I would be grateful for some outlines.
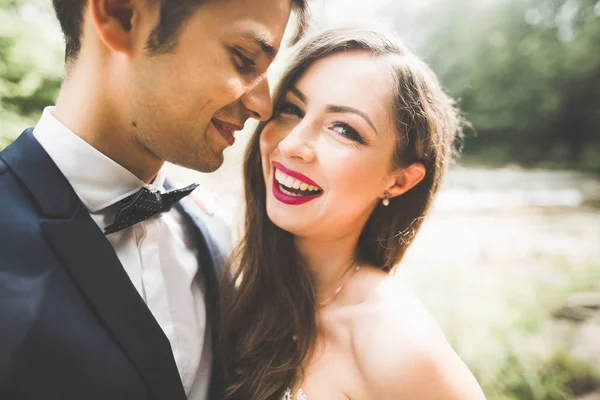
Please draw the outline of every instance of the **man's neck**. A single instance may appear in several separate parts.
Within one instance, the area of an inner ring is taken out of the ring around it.
[[[116,101],[117,97],[112,94],[110,84],[104,85],[96,85],[85,75],[72,71],[63,84],[53,114],[58,120],[70,130],[99,151],[127,169],[143,181],[149,183],[155,178],[164,163],[134,139],[132,132],[134,128],[129,125],[122,106]],[[98,82],[102,80],[95,77],[93,81]]]

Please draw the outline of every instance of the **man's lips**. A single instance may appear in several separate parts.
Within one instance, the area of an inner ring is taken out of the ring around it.
[[[235,141],[234,132],[243,129],[243,125],[239,125],[230,123],[213,118],[211,121],[217,130],[230,146],[234,144]]]
[[[320,189],[322,188],[316,183],[312,180],[306,176],[296,171],[290,170],[280,163],[276,161],[272,161],[272,163],[273,167],[294,178],[309,185],[314,186]]]

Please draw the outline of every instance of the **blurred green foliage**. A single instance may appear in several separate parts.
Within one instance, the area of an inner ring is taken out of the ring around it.
[[[35,21],[28,21],[20,15],[28,10],[24,6],[42,6],[44,2],[16,0],[0,0],[0,149],[7,145],[25,128],[34,124],[45,106],[53,104],[59,88],[63,71],[63,55],[60,43],[49,41]],[[30,12],[35,9],[29,8]]]
[[[600,4],[597,0],[454,0],[434,2],[431,7],[419,10],[410,26],[418,33],[422,26],[426,36],[417,47],[439,76],[442,82],[455,97],[459,98],[461,107],[474,128],[477,138],[466,142],[465,157],[470,160],[499,163],[511,162],[565,166],[581,169],[600,171]],[[399,4],[395,14],[402,15]]]

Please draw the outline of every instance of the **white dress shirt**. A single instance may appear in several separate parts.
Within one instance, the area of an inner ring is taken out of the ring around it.
[[[181,214],[174,207],[169,211],[152,217],[137,224],[107,236],[129,278],[170,341],[175,361],[185,390],[189,400],[204,400],[207,396],[212,360],[210,337],[207,325],[203,283],[200,279],[197,250]],[[165,171],[164,166],[152,184],[146,184],[129,171],[90,145],[67,128],[52,115],[53,107],[47,107],[32,133],[67,179],[95,222],[101,230],[113,222],[118,207],[115,203],[134,193],[144,186],[151,190],[164,191]]]

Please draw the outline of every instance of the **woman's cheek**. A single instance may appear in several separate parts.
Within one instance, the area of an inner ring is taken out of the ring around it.
[[[338,195],[346,199],[354,199],[355,204],[359,204],[377,195],[375,173],[373,173],[377,160],[370,162],[360,155],[349,151],[345,151],[336,158],[330,157],[328,162],[331,179],[335,181],[335,185],[338,189]]]
[[[261,134],[260,141],[260,146],[261,154],[265,157],[270,155],[276,148],[278,144],[281,140],[281,135],[278,135],[278,131],[274,125],[276,124],[272,122],[266,125]]]

